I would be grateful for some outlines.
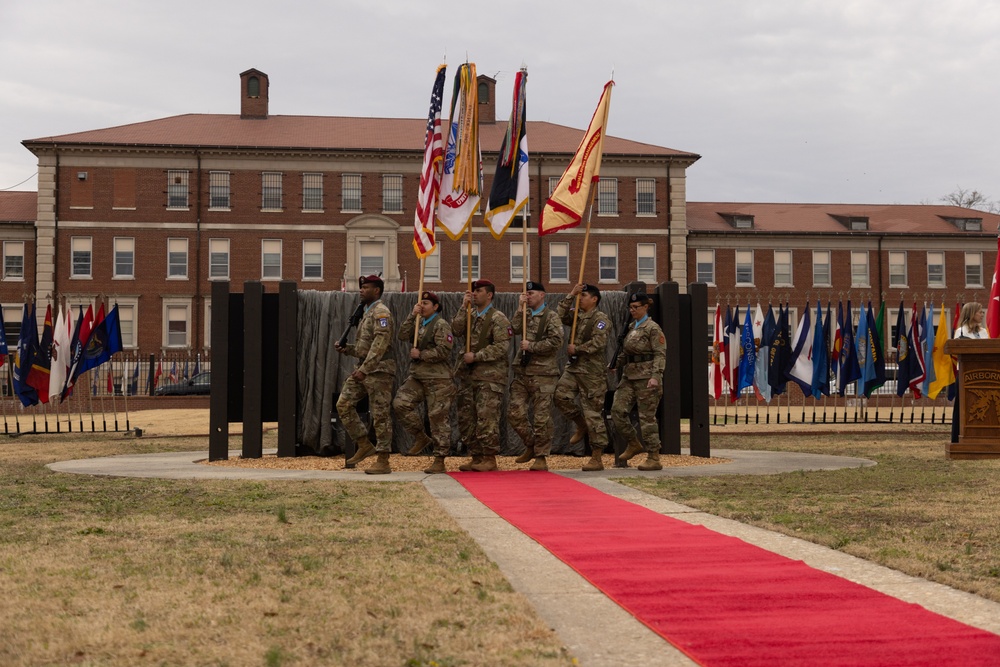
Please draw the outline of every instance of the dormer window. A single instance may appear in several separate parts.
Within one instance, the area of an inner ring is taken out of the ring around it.
[[[718,214],[725,219],[727,223],[735,229],[744,230],[749,230],[754,228],[754,216],[747,214],[725,213]]]
[[[855,216],[833,215],[832,217],[835,219],[850,231],[869,231],[869,218],[866,216]]]
[[[959,230],[969,232],[982,232],[982,218],[945,218],[950,222],[956,226]]]

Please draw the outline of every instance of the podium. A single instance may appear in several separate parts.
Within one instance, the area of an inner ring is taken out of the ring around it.
[[[954,459],[1000,458],[1000,339],[952,339],[945,344],[944,352],[958,357],[958,367],[960,423],[958,443],[948,443],[946,450],[947,458]]]

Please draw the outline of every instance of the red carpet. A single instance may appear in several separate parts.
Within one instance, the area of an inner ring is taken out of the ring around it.
[[[964,624],[725,535],[679,521],[603,493],[581,483],[552,473],[522,472],[453,473],[453,477],[483,503],[558,557],[642,622],[704,667],[803,665],[811,667],[916,666],[1000,666],[1000,636]]]

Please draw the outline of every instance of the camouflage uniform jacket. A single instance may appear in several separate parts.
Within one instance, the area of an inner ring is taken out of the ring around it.
[[[558,316],[550,308],[544,307],[536,316],[529,312],[527,320],[527,332],[523,339],[529,341],[530,358],[526,366],[521,365],[522,352],[519,347],[514,363],[515,372],[527,375],[544,376],[556,376],[560,374],[557,361],[557,355],[563,343],[563,328]],[[513,331],[515,335],[522,335],[522,310],[514,314]]]
[[[512,332],[509,319],[495,307],[490,307],[483,315],[477,316],[474,308],[473,313],[471,337],[471,351],[475,353],[475,362],[471,366],[467,377],[474,380],[506,384],[508,376],[508,354]],[[466,311],[461,308],[452,321],[452,332],[457,337],[464,337],[466,332]],[[458,367],[461,371],[466,365],[460,359]]]
[[[578,358],[575,363],[570,363],[567,367],[567,372],[605,375],[607,337],[611,327],[611,322],[607,315],[595,307],[589,312],[579,311],[577,318],[575,351]],[[565,326],[572,326],[576,296],[568,295],[558,304],[558,313]]]
[[[666,346],[664,334],[656,322],[647,317],[637,328],[634,322],[629,324],[629,331],[625,338],[622,353],[619,357],[619,366],[625,364],[623,378],[630,380],[647,379],[653,377],[661,380],[666,364]]]
[[[357,337],[355,343],[345,346],[344,354],[359,358],[361,362],[356,369],[367,375],[374,373],[386,373],[396,375],[396,364],[393,354],[393,343],[392,338],[393,324],[391,312],[381,300],[377,300],[367,307],[359,324]]]
[[[410,359],[410,375],[417,379],[451,379],[453,375],[450,363],[450,357],[453,345],[453,337],[449,323],[438,314],[425,326],[422,317],[418,333],[417,347],[421,352],[420,359]],[[408,341],[412,346],[416,316],[411,314],[401,326],[397,337],[403,341]]]

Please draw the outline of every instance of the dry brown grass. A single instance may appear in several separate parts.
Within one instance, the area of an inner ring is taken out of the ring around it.
[[[1000,601],[1000,460],[956,461],[945,459],[946,428],[937,433],[905,433],[898,429],[869,432],[779,437],[749,434],[712,436],[714,448],[757,449],[819,453],[866,457],[879,462],[874,467],[761,476],[723,476],[712,478],[658,479],[629,479],[625,484],[714,514],[816,542],[921,577]]]
[[[418,484],[378,484],[307,481],[298,482],[194,481],[102,478],[52,473],[43,464],[64,459],[155,451],[186,451],[207,448],[205,440],[76,435],[10,438],[0,444],[0,665],[269,665],[567,665],[572,663],[556,636],[539,620],[525,599],[513,591],[499,571]]]

